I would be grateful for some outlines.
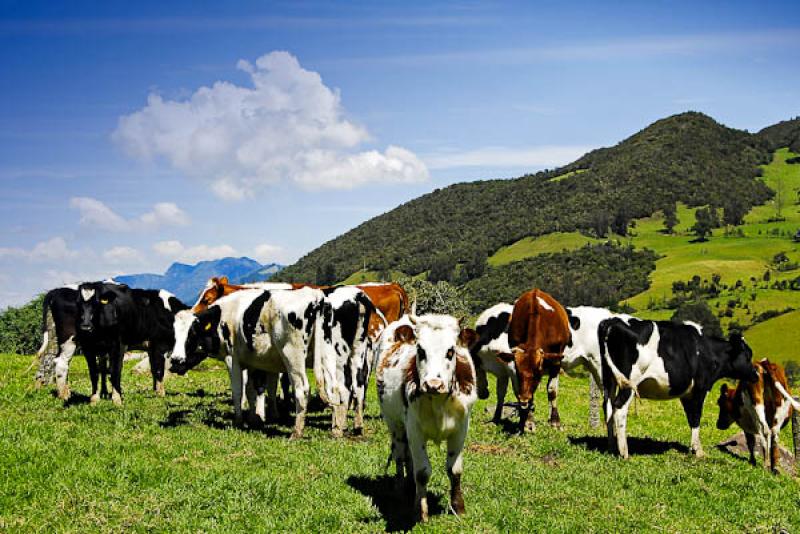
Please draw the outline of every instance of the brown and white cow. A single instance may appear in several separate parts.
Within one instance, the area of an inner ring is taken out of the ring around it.
[[[501,354],[497,356],[509,363],[514,363],[519,387],[515,392],[520,403],[520,431],[534,428],[532,420],[528,423],[528,417],[533,405],[534,394],[545,372],[549,377],[549,381],[553,381],[558,375],[563,354],[571,338],[568,316],[563,306],[550,295],[539,289],[534,289],[521,295],[515,304],[511,316],[508,333],[508,343],[512,350],[511,354]],[[560,426],[560,418],[555,404],[551,403],[549,423],[554,426]]]
[[[779,453],[779,433],[789,420],[793,409],[800,409],[800,404],[791,397],[783,368],[779,364],[771,362],[767,359],[752,363],[758,375],[758,380],[754,382],[740,381],[734,390],[724,383],[721,388],[718,404],[720,409],[717,426],[721,431],[729,428],[733,422],[737,423],[745,433],[750,456],[750,464],[756,465],[754,450],[755,441],[758,440],[763,456],[763,467],[777,473]],[[770,462],[766,461],[769,450]]]

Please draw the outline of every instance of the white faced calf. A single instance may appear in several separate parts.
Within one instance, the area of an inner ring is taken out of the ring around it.
[[[392,455],[396,463],[398,482],[402,479],[404,468],[407,476],[413,475],[416,486],[415,509],[421,522],[428,518],[427,484],[431,474],[431,468],[427,452],[427,441],[447,442],[447,472],[451,485],[450,503],[454,511],[460,515],[465,510],[461,489],[461,476],[463,469],[462,451],[468,428],[471,407],[477,399],[474,367],[467,348],[467,341],[455,318],[443,315],[427,315],[418,317],[408,316],[390,325],[383,334],[380,347],[381,352],[376,376],[382,415],[392,436]]]

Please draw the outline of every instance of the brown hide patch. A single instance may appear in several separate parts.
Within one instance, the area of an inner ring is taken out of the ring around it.
[[[380,285],[372,285],[356,286],[364,292],[370,299],[376,308],[380,310],[388,322],[393,322],[399,319],[407,310],[407,296],[403,288],[398,283],[389,283]]]
[[[475,376],[469,361],[466,357],[459,355],[456,358],[456,364],[454,377],[457,386],[460,392],[466,395],[471,394],[475,383]]]
[[[479,337],[476,331],[469,328],[465,328],[460,331],[458,338],[458,342],[459,346],[469,349],[478,341]]]
[[[401,325],[395,330],[394,337],[395,342],[404,343],[409,343],[415,341],[415,336],[413,328],[409,325]]]

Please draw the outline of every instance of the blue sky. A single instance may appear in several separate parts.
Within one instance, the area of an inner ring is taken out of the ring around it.
[[[800,13],[791,2],[619,2],[421,3],[235,2],[0,2],[0,164],[2,231],[0,235],[0,307],[24,303],[36,293],[60,284],[124,273],[164,270],[173,260],[192,262],[228,254],[287,263],[369,218],[438,187],[464,180],[511,177],[569,162],[590,148],[613,144],[661,117],[691,109],[702,111],[729,126],[753,131],[800,113]]]

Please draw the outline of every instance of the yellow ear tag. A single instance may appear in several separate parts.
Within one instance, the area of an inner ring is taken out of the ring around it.
[[[100,303],[106,305],[104,304],[108,304],[108,299],[102,299],[101,298]]]
[[[209,323],[205,325],[205,329],[206,331],[210,330],[212,326],[211,323]]]

